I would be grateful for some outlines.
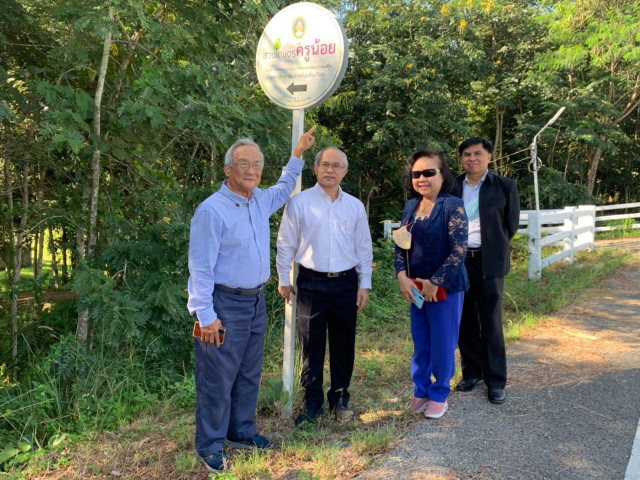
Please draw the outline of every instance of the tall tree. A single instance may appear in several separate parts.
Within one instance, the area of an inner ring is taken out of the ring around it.
[[[439,148],[451,154],[458,138],[468,132],[466,122],[466,110],[463,100],[469,84],[484,66],[473,60],[479,55],[478,46],[469,42],[458,18],[452,17],[446,2],[433,4],[418,2],[364,0],[350,3],[344,7],[344,23],[350,42],[350,64],[342,84],[335,95],[319,108],[318,119],[339,137],[350,160],[350,175],[346,178],[345,187],[360,196],[368,207],[371,226],[386,218],[399,216],[402,203],[402,169],[410,153],[417,148]]]
[[[3,133],[14,132],[6,145],[17,145],[22,118],[29,118],[34,140],[26,149],[14,148],[12,157],[0,152],[13,186],[21,181],[27,152],[43,163],[47,180],[41,201],[50,208],[44,209],[43,227],[77,233],[73,267],[74,287],[80,295],[80,312],[90,312],[90,322],[83,316],[76,328],[80,339],[91,338],[92,329],[113,328],[113,344],[136,344],[163,334],[167,341],[153,343],[160,348],[174,345],[173,339],[186,328],[183,294],[186,277],[187,219],[215,185],[225,149],[239,136],[252,136],[263,146],[271,167],[264,172],[265,182],[278,176],[277,164],[285,162],[289,140],[287,115],[269,103],[259,90],[253,69],[256,41],[270,14],[277,12],[279,3],[251,0],[239,6],[188,1],[176,4],[146,0],[102,2],[67,0],[26,0],[19,2],[3,0],[11,9],[0,8],[0,47],[1,67],[3,100],[0,104]],[[135,323],[122,314],[110,326],[105,320],[119,301]],[[28,182],[35,180],[34,171],[29,171]],[[8,237],[3,223],[2,240]],[[36,199],[29,196],[26,207]]]
[[[614,0],[608,3],[596,0],[564,0],[554,4],[545,20],[549,24],[550,39],[556,47],[538,55],[538,64],[541,71],[550,73],[544,80],[553,90],[553,98],[564,101],[574,122],[570,135],[580,144],[587,160],[587,192],[593,194],[599,168],[603,155],[615,153],[622,144],[632,144],[632,139],[627,136],[620,127],[640,106],[640,11],[640,7],[637,2],[630,0]]]
[[[26,87],[26,83],[43,65],[42,56],[34,53],[28,44],[35,44],[46,49],[48,36],[41,26],[33,22],[23,7],[12,0],[3,0],[0,4],[0,99],[0,165],[1,186],[0,219],[0,257],[6,261],[8,273],[8,289],[10,306],[11,357],[13,375],[17,375],[18,337],[18,297],[23,259],[34,222],[32,196],[37,175],[32,165],[39,163],[43,147],[36,130],[40,118],[37,97]]]
[[[108,25],[106,30],[94,98],[94,107],[92,124],[93,142],[93,151],[91,159],[90,211],[89,220],[89,236],[86,256],[90,260],[94,259],[97,236],[97,225],[98,205],[100,186],[101,156],[100,145],[104,140],[101,135],[101,118],[102,100],[106,75],[109,62],[112,33],[112,26]],[[86,344],[88,332],[89,314],[88,308],[79,312],[76,336],[81,343]],[[108,18],[111,24],[114,19],[114,6],[108,6]]]

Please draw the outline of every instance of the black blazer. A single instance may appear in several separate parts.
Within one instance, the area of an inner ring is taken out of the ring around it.
[[[510,260],[509,243],[519,228],[520,202],[516,182],[511,179],[496,175],[489,171],[480,189],[479,200],[479,210],[481,229],[481,255],[484,278],[504,277],[510,270]],[[463,198],[463,184],[466,174],[462,174],[455,178],[456,187],[455,192],[458,197]]]

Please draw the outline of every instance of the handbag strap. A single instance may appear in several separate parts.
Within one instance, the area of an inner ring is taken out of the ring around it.
[[[406,254],[407,272],[408,275],[410,279],[411,277],[409,263],[409,250],[407,249],[405,249]]]

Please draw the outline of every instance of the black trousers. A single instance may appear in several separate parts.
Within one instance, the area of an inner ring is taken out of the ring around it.
[[[486,385],[490,388],[505,388],[507,372],[505,347],[502,322],[502,299],[504,284],[504,277],[484,279],[483,275],[481,257],[477,256],[473,258],[468,256],[465,263],[470,283],[470,288],[465,294],[458,345],[460,353],[463,379],[483,378]]]
[[[320,407],[324,402],[323,381],[323,373],[327,334],[329,339],[329,357],[331,384],[326,396],[330,407],[348,404],[350,396],[348,390],[354,366],[357,306],[358,275],[354,268],[332,278],[324,274],[300,266],[297,282],[298,312],[299,325],[298,329],[299,339],[302,345],[303,363],[301,378],[301,383],[305,391],[305,403],[312,408]]]

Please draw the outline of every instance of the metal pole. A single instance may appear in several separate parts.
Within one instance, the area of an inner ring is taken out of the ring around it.
[[[533,165],[534,183],[534,190],[535,196],[536,210],[539,216],[540,209],[539,204],[539,197],[538,178],[537,174],[538,170],[537,143],[537,140],[541,134],[546,128],[554,123],[564,111],[566,107],[561,107],[556,113],[538,133],[534,137],[533,142],[531,145],[531,153]]]
[[[534,185],[536,220],[532,231],[531,220],[529,216],[529,235],[530,243],[529,247],[530,253],[534,253],[536,261],[532,263],[532,257],[530,254],[529,267],[529,279],[540,279],[541,275],[541,249],[540,245],[541,241],[541,220],[539,198],[538,173],[537,141],[543,131],[549,126],[555,122],[565,109],[565,107],[561,107],[556,113],[538,133],[534,137],[531,147],[531,154],[533,165]]]
[[[536,142],[537,136],[536,136],[531,146],[531,153],[533,165],[532,169],[534,177],[534,186],[535,204],[535,208],[539,218],[540,211],[539,198],[538,173],[538,168],[537,147]]]
[[[282,414],[285,417],[290,417],[292,410],[294,370],[295,365],[296,317],[296,296],[292,296],[290,302],[285,307],[284,346],[282,380],[283,378],[283,391],[288,393],[288,401],[283,405]],[[294,150],[300,138],[304,132],[304,110],[293,110],[292,127],[292,139],[291,154],[293,155]],[[296,289],[295,280],[297,277],[297,265],[294,260],[292,265],[291,274],[291,283]],[[298,176],[295,189],[292,195],[298,194],[301,190],[301,176]]]

